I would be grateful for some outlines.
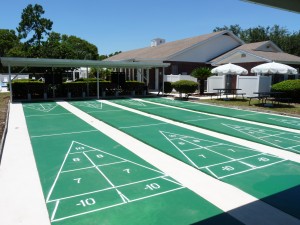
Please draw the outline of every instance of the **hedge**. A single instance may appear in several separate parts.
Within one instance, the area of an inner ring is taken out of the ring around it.
[[[47,93],[48,98],[53,96],[55,93],[55,97],[67,97],[70,91],[72,97],[82,97],[84,91],[87,97],[97,96],[97,79],[91,78],[89,79],[81,79],[74,82],[65,82],[61,84],[53,86],[54,85],[47,85],[41,81],[25,80],[17,80],[12,82],[13,96],[16,99],[27,99],[29,94],[31,94],[31,98],[37,98],[41,99],[44,98],[44,93]],[[127,81],[120,91],[120,94],[131,94],[132,91],[134,91],[138,94],[142,94],[145,89],[145,85],[143,82],[131,81]],[[109,81],[105,81],[101,80],[99,83],[100,96],[102,91],[106,91],[106,96],[114,95],[117,87]]]
[[[97,94],[97,83],[95,80],[89,79],[89,82],[85,81],[65,82],[62,85],[63,95],[66,96],[68,92],[71,92],[73,98],[74,97],[82,97],[82,93],[85,92],[87,95],[87,85],[88,83],[89,91],[89,96],[96,96]],[[99,85],[100,92],[108,90],[113,88],[113,85],[108,81],[101,81],[100,80]]]
[[[274,92],[283,92],[285,93],[285,97],[292,98],[294,102],[295,101],[299,102],[300,100],[300,79],[296,79],[298,80],[287,80],[277,83],[273,85],[272,86],[271,90]]]
[[[138,94],[142,94],[144,89],[145,89],[145,84],[144,82],[132,81],[126,81],[123,87],[121,87],[122,91],[122,94],[131,94],[132,91],[134,91]]]
[[[15,99],[27,99],[28,96],[26,95],[31,94],[32,99],[33,98],[43,98],[43,95],[45,91],[46,87],[45,83],[43,83],[42,81],[30,80],[26,79],[21,79],[19,80],[13,80],[12,83],[12,94]]]

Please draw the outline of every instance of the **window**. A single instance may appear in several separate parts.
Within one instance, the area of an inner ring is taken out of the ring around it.
[[[172,65],[172,69],[171,73],[175,75],[178,75],[178,65]]]

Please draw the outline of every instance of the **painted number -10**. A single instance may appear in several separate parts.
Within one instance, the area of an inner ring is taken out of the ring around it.
[[[92,198],[87,198],[89,199],[82,200],[77,204],[75,204],[79,206],[80,205],[84,207],[93,205],[97,202]]]
[[[161,186],[156,183],[152,183],[147,185],[146,184],[145,190],[153,190],[161,188],[159,187]]]

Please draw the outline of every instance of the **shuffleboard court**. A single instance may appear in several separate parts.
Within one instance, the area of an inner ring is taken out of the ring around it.
[[[208,174],[216,179],[221,180],[237,187],[281,210],[300,219],[300,205],[299,207],[300,196],[294,193],[300,190],[300,164],[290,161],[246,147],[227,142],[223,140],[190,130],[185,129],[168,123],[127,111],[118,107],[113,106],[95,101],[91,104],[102,104],[102,108],[97,110],[90,108],[91,101],[85,106],[83,102],[70,102],[70,103],[98,119],[105,122],[153,147],[162,151]]]
[[[300,130],[300,118],[296,117],[286,116],[279,115],[247,110],[238,109],[234,109],[226,107],[219,106],[215,106],[198,102],[194,102],[175,100],[168,98],[150,98],[146,100],[149,101],[180,107],[202,112],[214,114],[231,117],[242,119],[249,120],[262,123],[296,129]]]
[[[113,102],[132,108],[145,112],[153,114],[173,120],[221,133],[256,142],[274,147],[279,148],[298,153],[300,153],[300,134],[276,129],[253,124],[245,123],[228,119],[222,118],[217,117],[212,115],[200,114],[194,111],[184,111],[179,108],[171,108],[167,106],[154,104],[148,101],[142,101],[131,99],[126,99],[124,100],[113,100]]]
[[[240,222],[183,186],[172,178],[137,156],[122,146],[55,103],[51,103],[51,107],[47,104],[39,103],[23,104],[24,112],[43,191],[49,214],[49,218],[52,224],[68,225],[83,224],[95,225],[102,224],[125,224],[148,224],[218,224],[225,221],[229,224],[241,224]],[[49,106],[52,110],[42,110]]]

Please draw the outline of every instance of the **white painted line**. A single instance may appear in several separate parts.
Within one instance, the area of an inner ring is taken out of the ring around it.
[[[217,138],[226,141],[243,146],[254,149],[260,152],[267,153],[273,155],[275,155],[281,158],[299,163],[300,163],[300,155],[296,153],[291,152],[276,148],[268,146],[254,142],[231,136],[212,131],[205,129],[182,123],[151,114],[142,112],[141,111],[130,108],[116,104],[112,102],[101,100],[105,103],[137,114],[152,118],[157,120],[175,125],[184,128]]]
[[[169,179],[166,177],[160,177],[165,180],[173,183],[181,186],[183,185],[181,184],[180,183],[173,180]]]
[[[128,186],[136,184],[146,182],[144,181],[148,181],[155,180],[161,178],[162,178],[163,180],[164,176],[158,176],[156,177],[150,178],[133,182],[120,185],[118,185],[114,187],[111,186],[111,187],[106,188],[93,191],[81,193],[81,194],[72,195],[55,199],[49,200],[47,203],[69,199],[76,197],[92,194],[100,192],[102,192],[114,189]]]
[[[249,169],[250,170],[246,170],[239,172],[227,175],[220,177],[219,178],[219,179],[223,179],[223,178],[231,176],[240,174],[245,173],[249,171],[260,169],[265,168],[265,167],[280,163],[285,161],[287,160],[282,160],[280,161],[279,161],[269,164],[262,166],[257,167]]]
[[[165,123],[156,123],[154,124],[149,124],[143,125],[131,126],[123,127],[119,127],[119,129],[123,129],[138,128],[143,127],[154,126],[158,126],[163,124],[167,124]]]
[[[46,200],[46,203],[48,203],[53,190],[58,179],[63,167],[68,156],[68,154],[72,148],[74,141],[72,141],[72,143],[69,148],[66,154],[65,155],[64,159],[60,168],[51,187],[49,192],[48,193]]]
[[[260,225],[269,223],[270,224],[294,225],[299,224],[299,220],[265,203],[233,186],[220,181],[174,158],[163,153],[162,152],[135,139],[125,133],[106,124],[101,121],[97,120],[91,116],[65,102],[59,102],[60,105],[91,125],[137,155],[162,171],[175,179],[183,185],[193,191],[221,209],[246,224],[253,224]],[[150,114],[145,114],[148,116],[155,117]],[[249,214],[249,206],[251,210]]]
[[[123,161],[113,162],[114,163],[101,164],[97,164],[97,166],[101,167],[108,166],[112,165],[119,164],[126,162],[129,162],[124,160]]]
[[[213,167],[219,165],[225,164],[233,162],[235,162],[245,159],[250,158],[261,155],[263,156],[267,154],[260,153],[262,154],[258,154],[245,157],[241,158],[239,158],[231,160],[218,163],[204,166],[203,167],[199,167],[199,169],[203,169],[204,168],[208,169],[209,167]]]
[[[265,112],[255,111],[245,109],[235,108],[230,108],[225,106],[215,105],[197,102],[193,101],[189,101],[189,103],[197,104],[202,105],[206,105],[214,107],[229,109],[232,109],[240,111],[254,113],[259,114],[270,115],[278,117],[283,117],[295,119],[295,117],[287,115],[280,115],[273,113],[269,112]]]
[[[86,131],[81,131],[75,132],[59,133],[53,134],[43,135],[31,136],[31,138],[35,138],[48,137],[55,136],[70,135],[75,134],[86,133],[95,132],[98,130],[90,130]]]
[[[86,167],[78,169],[68,170],[61,171],[61,173],[67,173],[77,171],[84,170],[96,167],[94,166],[90,166],[92,167]]]
[[[67,115],[71,115],[71,113],[61,113],[57,114],[47,114],[35,115],[31,115],[25,116],[26,118],[37,117],[43,117],[56,116]]]
[[[121,203],[117,203],[119,204],[112,205],[105,207],[89,211],[85,212],[72,215],[56,219],[51,221],[51,222],[55,222],[60,221],[71,218],[82,215],[88,214],[94,212],[100,211],[106,209],[118,206],[125,204],[127,204],[123,202]]]
[[[156,196],[162,195],[168,193],[182,189],[186,188],[185,187],[181,187],[183,186],[176,188],[168,190],[168,191],[161,192],[156,194],[148,195],[144,197],[139,198],[131,200],[131,202],[137,201],[149,198]]]
[[[192,112],[197,114],[201,114],[219,118],[227,119],[229,120],[241,122],[245,123],[252,124],[260,126],[267,127],[275,129],[282,130],[295,133],[299,133],[300,135],[300,130],[289,128],[282,127],[274,125],[266,124],[252,121],[241,119],[218,115],[209,113],[201,112],[193,110],[183,108],[169,105],[165,105],[160,103],[147,101],[146,100],[138,99],[138,101],[141,101],[153,104],[176,109],[185,111]],[[190,102],[193,103],[195,102]]]
[[[60,200],[56,201],[54,210],[53,211],[51,218],[51,220],[52,222],[54,218],[58,207],[60,201],[58,201]]]
[[[83,153],[90,162],[94,165],[97,170],[107,181],[112,187],[116,187],[115,186],[107,176],[102,172],[90,158],[83,152]]]
[[[186,120],[183,122],[187,122],[198,121],[203,121],[212,120],[216,120],[220,118],[202,118],[200,119],[194,119]]]
[[[131,202],[130,201],[128,197],[127,197],[122,193],[118,190],[116,189],[117,192],[123,201],[125,203]]]
[[[206,147],[202,147],[204,149],[211,152],[215,153],[216,155],[220,155],[224,157],[229,159],[234,160],[234,158],[228,156],[223,154],[210,149]],[[193,142],[186,141],[186,142],[194,144]],[[200,147],[202,146],[198,146]]]

